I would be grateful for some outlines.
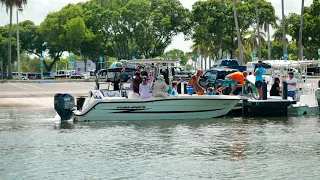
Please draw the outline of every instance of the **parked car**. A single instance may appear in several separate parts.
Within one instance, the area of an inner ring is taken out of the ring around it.
[[[27,73],[23,73],[22,71],[21,75],[21,79],[24,80],[28,80],[28,74]],[[18,79],[18,72],[12,72],[13,79]]]
[[[219,60],[211,67],[214,68],[219,68],[223,67],[232,69],[236,69],[240,71],[241,72],[246,71],[247,67],[245,66],[240,66],[238,60],[232,59],[227,59],[223,60]]]
[[[195,74],[195,71],[193,70],[189,70],[185,68],[187,67],[181,66],[177,67],[174,67],[175,76],[176,75],[188,75],[186,76],[191,77],[192,74]]]
[[[44,72],[43,74],[43,78],[46,79],[54,79],[55,72],[54,74],[54,72]]]
[[[69,78],[70,76],[75,74],[75,71],[73,70],[58,70],[54,76],[55,80],[57,78]]]
[[[84,78],[84,75],[82,74],[73,74],[69,77],[72,79],[80,79]]]
[[[28,74],[28,79],[41,79],[41,73],[28,73],[27,76]]]
[[[205,71],[202,77],[200,77],[199,81],[199,85],[204,88],[206,89],[210,87],[215,87],[213,88],[217,89],[223,85],[225,77],[226,76],[230,74],[235,72],[239,72],[239,70],[238,69],[220,68],[215,68]],[[236,90],[234,94],[240,94],[238,93],[242,91],[242,89],[240,85],[239,88]],[[231,90],[231,87],[228,87],[224,92],[224,94],[228,94]]]
[[[90,76],[95,76],[96,74],[96,70],[94,69],[95,70],[91,70],[87,71],[90,73]]]

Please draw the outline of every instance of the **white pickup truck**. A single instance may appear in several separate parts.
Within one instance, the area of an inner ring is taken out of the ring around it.
[[[245,65],[247,66],[247,71],[248,75],[253,75],[253,73],[256,67],[257,63],[258,62],[249,62]],[[271,75],[272,69],[271,65],[266,63],[263,63],[264,73],[266,75]]]
[[[54,77],[55,79],[60,78],[68,78],[75,74],[75,71],[73,70],[59,70],[55,73]]]

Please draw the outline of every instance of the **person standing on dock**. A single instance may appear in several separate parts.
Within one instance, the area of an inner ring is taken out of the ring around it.
[[[289,79],[287,80],[288,88],[288,95],[290,98],[291,96],[294,101],[296,88],[297,83],[297,79],[294,77],[294,73],[292,72],[287,73],[289,74]]]
[[[216,91],[217,93],[222,94],[222,91],[226,89],[230,84],[232,87],[232,89],[229,95],[233,95],[234,91],[238,88],[238,83],[240,83],[243,87],[245,86],[245,82],[244,80],[247,75],[247,72],[235,72],[226,76],[224,80],[225,80],[222,87],[218,88]]]
[[[262,65],[262,61],[258,61],[257,68],[255,70],[254,74],[256,78],[255,79],[255,85],[258,91],[259,95],[259,100],[262,100],[262,89],[263,79],[264,69]]]

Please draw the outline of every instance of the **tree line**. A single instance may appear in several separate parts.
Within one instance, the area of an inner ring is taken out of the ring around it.
[[[31,21],[24,21],[19,23],[21,51],[39,57],[46,52],[52,58],[44,61],[45,69],[51,71],[55,63],[60,61],[63,52],[69,52],[74,54],[84,61],[88,59],[97,62],[101,55],[107,60],[113,57],[117,59],[146,58],[162,57],[173,58],[179,57],[183,65],[187,59],[199,54],[202,58],[221,59],[224,55],[233,58],[238,58],[243,63],[251,60],[254,51],[259,59],[279,59],[284,58],[284,51],[288,52],[292,59],[298,59],[298,52],[304,52],[304,58],[315,58],[320,44],[320,26],[318,20],[320,16],[320,1],[314,0],[310,7],[304,7],[302,1],[302,16],[292,13],[281,19],[275,15],[275,10],[271,3],[264,0],[215,0],[199,1],[193,4],[191,11],[183,7],[179,0],[91,0],[83,3],[71,4],[64,7],[59,11],[50,13],[40,25],[36,25]],[[10,76],[11,64],[16,60],[16,39],[12,35],[12,29],[16,29],[11,20],[9,25],[0,27],[0,58],[8,68]],[[182,32],[187,40],[193,40],[192,52],[185,53],[178,50],[173,50],[164,54],[165,49],[172,43],[172,38]],[[13,6],[21,7],[28,1],[16,0],[17,3],[5,4],[11,15]],[[299,43],[300,23],[304,33],[301,42],[302,51],[298,51]],[[271,27],[275,30],[274,35],[269,34]],[[283,34],[291,37],[289,42]],[[6,2],[11,0],[2,0],[1,2]]]

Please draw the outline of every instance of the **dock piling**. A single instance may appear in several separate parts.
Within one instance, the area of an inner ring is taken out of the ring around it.
[[[262,86],[262,98],[263,100],[267,100],[267,85],[265,81],[263,81]]]
[[[288,85],[286,81],[283,81],[282,84],[282,99],[287,100],[288,96]]]
[[[245,113],[244,108],[245,108],[244,104],[244,100],[242,100],[242,118],[244,118]],[[244,94],[244,86],[242,86],[242,94]]]

